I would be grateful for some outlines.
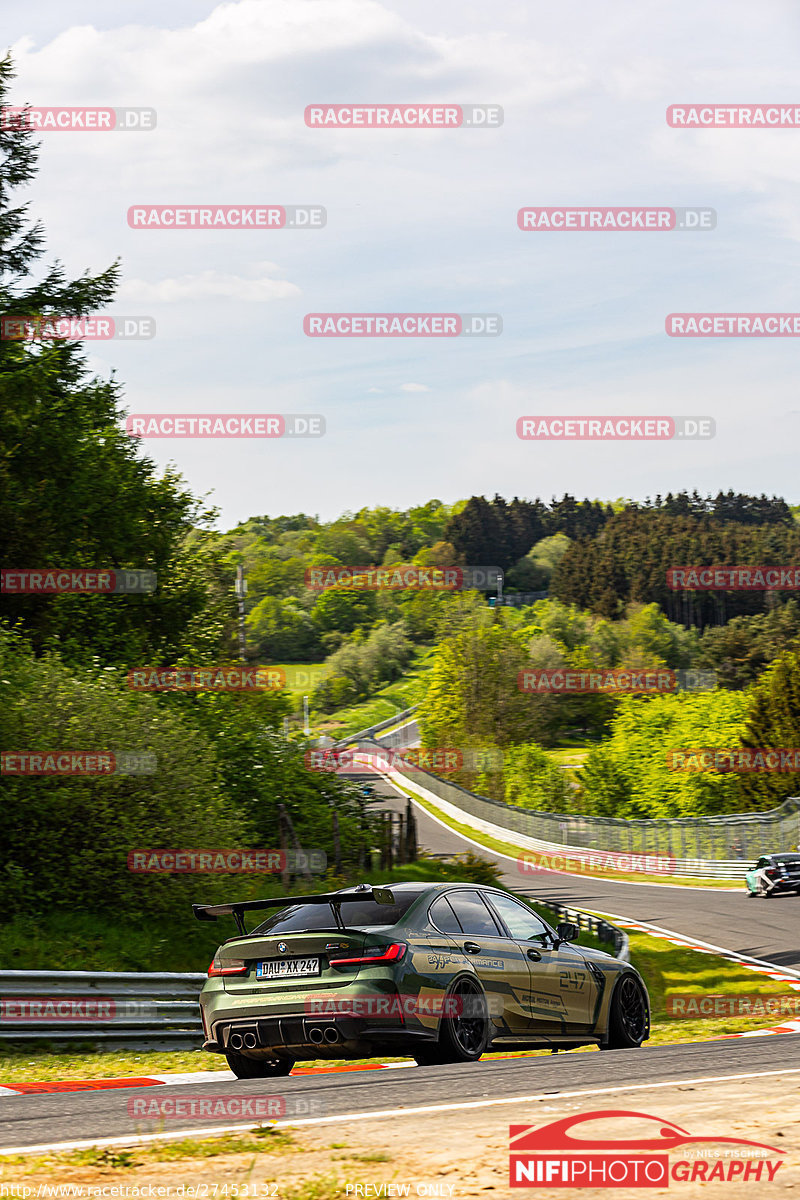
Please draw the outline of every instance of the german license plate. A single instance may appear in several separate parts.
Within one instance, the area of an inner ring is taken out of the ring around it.
[[[256,979],[291,978],[318,975],[320,972],[319,957],[299,957],[290,959],[276,959],[259,961],[256,965]]]

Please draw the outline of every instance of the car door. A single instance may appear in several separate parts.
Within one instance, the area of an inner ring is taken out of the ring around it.
[[[594,1026],[600,993],[598,982],[579,951],[565,942],[556,948],[547,925],[527,905],[506,894],[492,891],[486,893],[486,897],[507,930],[525,954],[530,969],[531,983],[530,1032],[565,1034],[590,1031]]]
[[[446,893],[446,898],[461,931],[459,935],[451,935],[475,971],[485,990],[496,1036],[522,1035],[528,1032],[530,1023],[530,973],[525,952],[505,931],[477,889],[459,888]]]

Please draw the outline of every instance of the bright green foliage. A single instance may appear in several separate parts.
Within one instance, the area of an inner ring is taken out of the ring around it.
[[[573,812],[574,801],[567,774],[562,768],[556,766],[540,746],[530,743],[511,747],[504,752],[503,767],[503,780],[506,802],[516,806],[550,812]]]
[[[217,760],[210,742],[180,714],[151,695],[133,694],[112,670],[71,673],[54,654],[36,660],[21,641],[0,628],[0,737],[4,748],[11,751],[72,751],[151,752],[157,759],[156,773],[143,775],[29,777],[4,775],[0,783],[2,817],[0,883],[0,907],[5,915],[57,906],[127,916],[135,913],[166,914],[176,905],[189,903],[195,886],[190,877],[148,876],[129,872],[126,855],[134,849],[241,846],[245,828],[222,790]]]
[[[697,748],[731,748],[739,745],[748,706],[742,694],[726,691],[647,697],[632,697],[621,700],[607,741],[591,751],[581,773],[582,811],[618,818],[676,817],[742,811],[743,803],[740,775],[668,770],[667,751]]]

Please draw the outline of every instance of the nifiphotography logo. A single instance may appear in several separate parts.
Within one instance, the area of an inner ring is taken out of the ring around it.
[[[757,1142],[711,1134],[695,1136],[672,1122],[640,1112],[621,1110],[600,1110],[566,1117],[538,1128],[531,1125],[510,1125],[510,1187],[592,1187],[596,1188],[643,1187],[664,1188],[675,1182],[746,1181],[772,1183],[782,1163],[785,1151]],[[591,1130],[575,1135],[572,1128],[594,1122],[602,1122],[602,1138]],[[622,1137],[610,1138],[606,1129],[616,1120]]]

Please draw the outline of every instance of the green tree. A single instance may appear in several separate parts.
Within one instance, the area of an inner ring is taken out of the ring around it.
[[[741,688],[754,682],[768,664],[780,654],[798,643],[800,636],[800,607],[796,600],[792,599],[771,609],[766,613],[736,617],[723,626],[709,627],[702,634],[698,666],[715,670],[721,686]]]
[[[136,442],[123,432],[119,385],[91,377],[79,343],[36,337],[33,341],[0,339],[0,500],[4,513],[0,551],[5,567],[148,568],[157,571],[160,587],[154,596],[4,595],[6,617],[21,626],[39,650],[62,639],[68,654],[116,663],[136,661],[152,655],[168,661],[184,646],[187,627],[213,627],[219,636],[231,601],[217,590],[214,558],[207,546],[186,554],[186,540],[193,527],[210,519],[171,470],[159,477],[152,462],[140,454]],[[60,263],[40,271],[36,264],[45,249],[42,225],[29,221],[28,204],[15,201],[15,194],[35,178],[38,152],[29,129],[4,127],[0,131],[0,315],[34,318],[90,315],[111,302],[119,275],[116,264],[99,274],[68,279]],[[12,67],[8,56],[0,62],[0,107],[8,104]]]
[[[352,588],[344,586],[333,586],[322,592],[317,600],[311,613],[312,621],[322,633],[334,631],[349,635],[359,628],[368,628],[374,623],[377,617],[376,593],[371,590]]]
[[[782,654],[764,673],[748,696],[747,727],[741,742],[743,746],[755,749],[791,749],[800,754],[800,653],[787,652]],[[800,795],[800,773],[755,772],[742,776],[742,793],[747,802],[747,807],[760,810],[778,805],[788,797]]]
[[[708,748],[732,748],[739,745],[746,714],[746,700],[741,694],[725,691],[642,697],[623,697],[618,703],[609,739],[591,750],[580,775],[583,811],[625,819],[693,816],[743,811],[742,777],[733,774],[670,769],[669,752]]]
[[[113,670],[72,670],[54,652],[36,658],[23,640],[0,626],[0,739],[7,752],[75,752],[150,755],[155,769],[148,774],[29,776],[4,773],[0,780],[0,907],[5,918],[17,912],[32,914],[56,908],[107,915],[119,919],[168,914],[196,899],[196,881],[191,878],[133,873],[127,865],[130,851],[150,849],[205,848],[247,845],[248,829],[222,790],[217,757],[212,744],[177,707],[165,704],[153,695],[132,693]]]
[[[566,813],[574,810],[574,801],[566,772],[554,763],[540,746],[532,743],[509,747],[504,753],[503,766],[504,799],[508,804],[540,811]]]

